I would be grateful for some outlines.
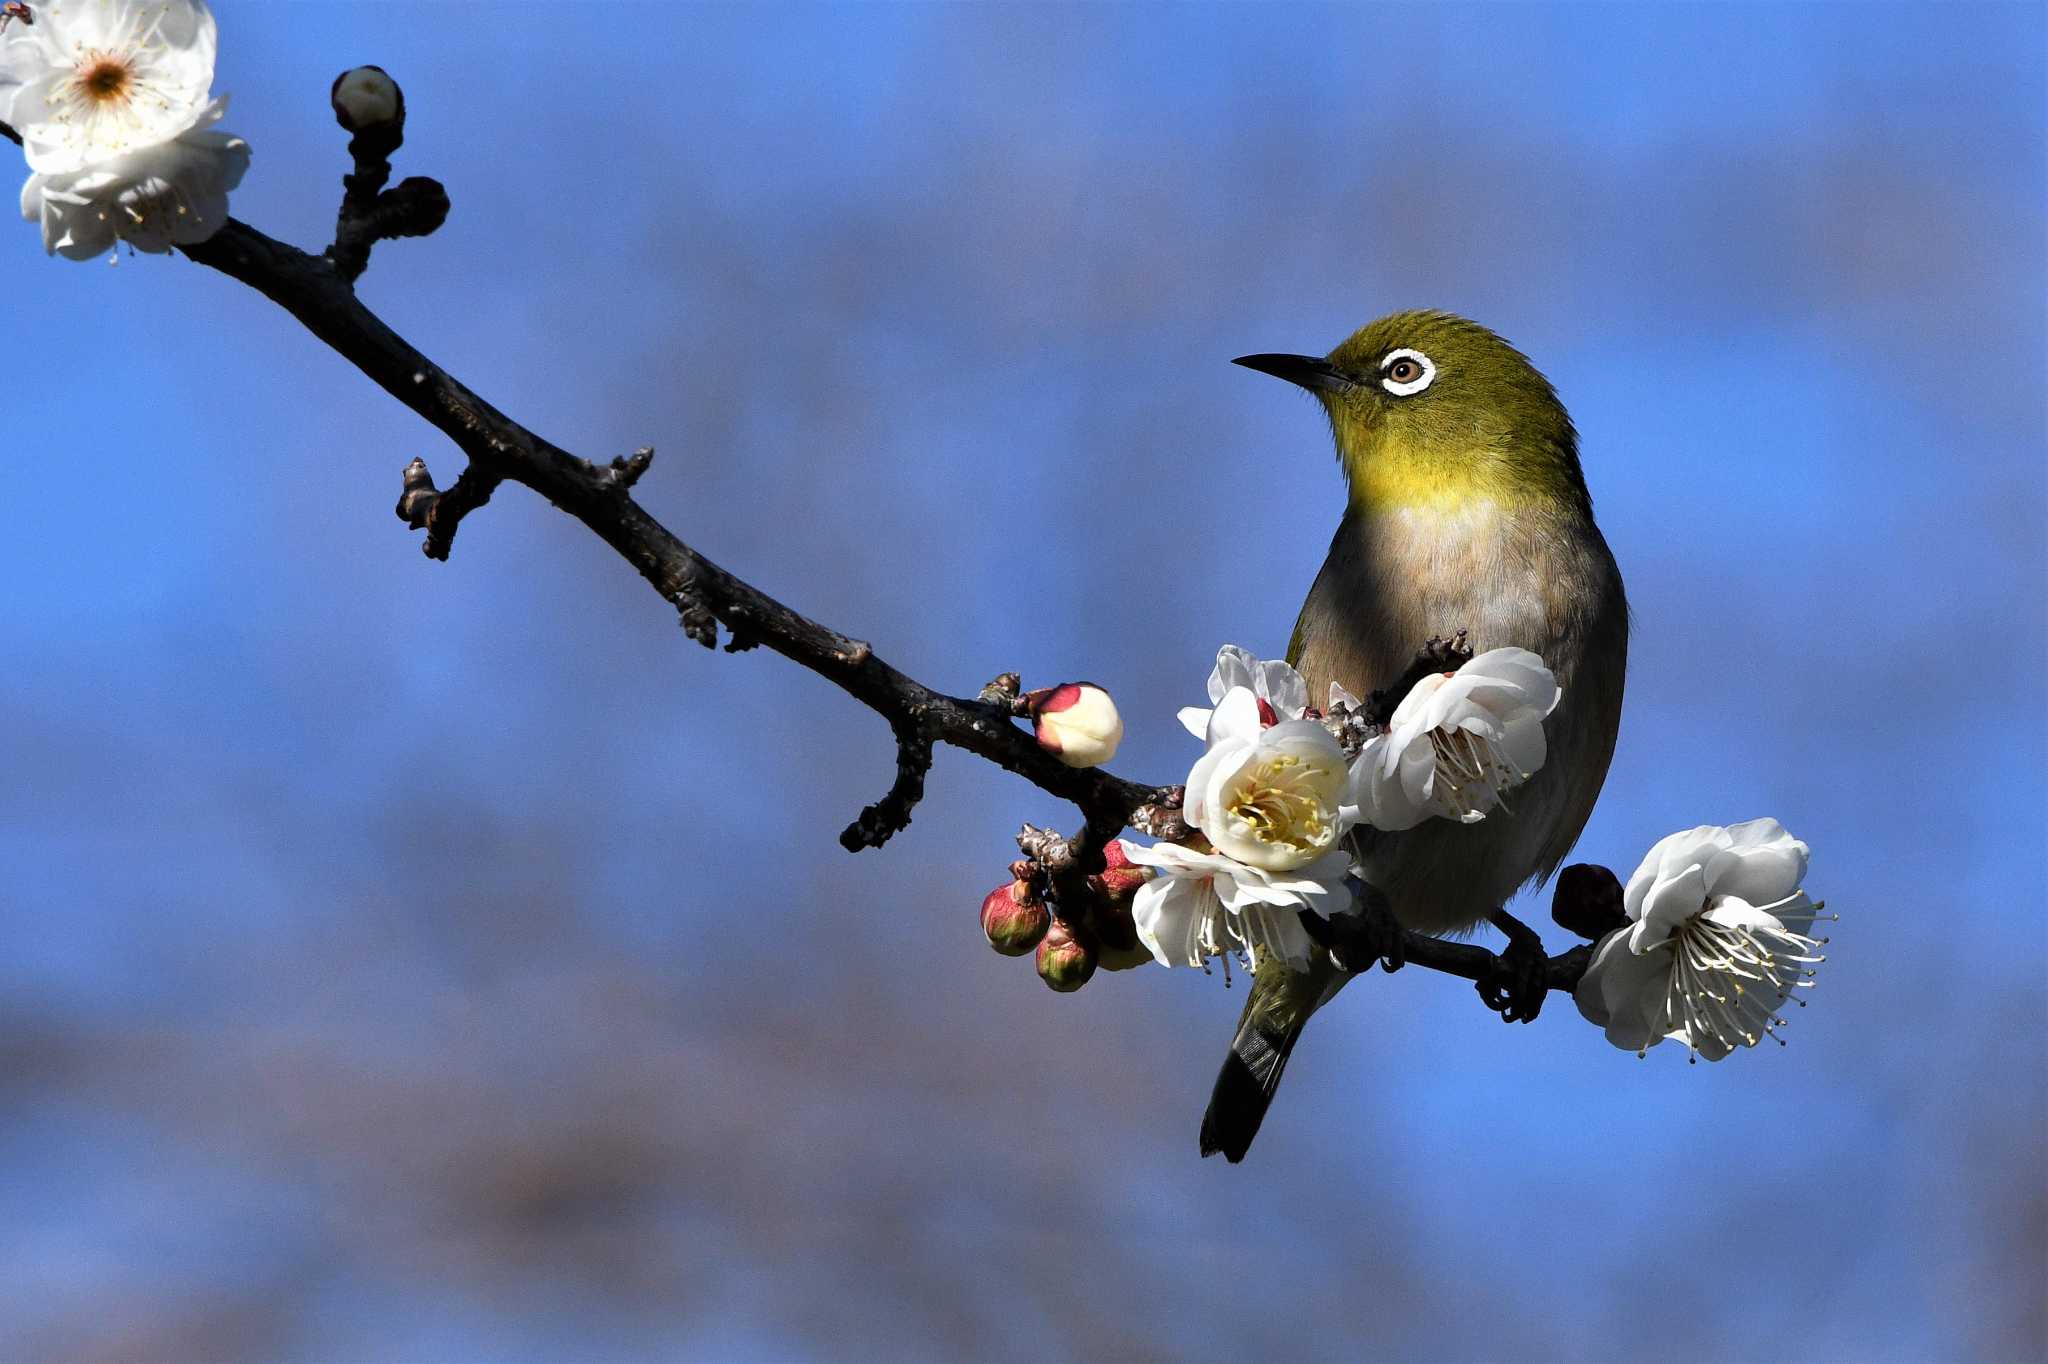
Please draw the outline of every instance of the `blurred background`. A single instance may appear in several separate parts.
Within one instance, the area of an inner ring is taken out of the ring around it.
[[[456,209],[437,237],[380,247],[361,293],[394,327],[535,430],[593,460],[654,444],[641,500],[707,555],[934,685],[967,694],[1000,670],[1110,685],[1130,723],[1120,773],[1176,781],[1197,754],[1176,723],[1226,640],[1278,654],[1341,509],[1341,481],[1310,398],[1226,362],[1250,350],[1322,351],[1385,311],[1439,305],[1490,323],[1552,376],[1581,428],[1586,473],[1637,613],[1628,707],[1609,787],[1575,856],[1627,871],[1664,832],[1772,813],[1815,848],[1808,886],[1844,916],[1792,1043],[1690,1067],[1680,1049],[1619,1053],[1560,996],[1532,1027],[1503,1028],[1459,981],[1417,970],[1356,985],[1314,1028],[1246,1166],[1196,1159],[1195,1127],[1243,995],[1216,977],[1148,968],[1060,997],[981,942],[975,914],[1023,822],[1072,823],[1073,811],[973,758],[944,751],[914,825],[881,851],[849,858],[834,835],[892,776],[883,723],[768,651],[712,656],[593,535],[508,487],[435,565],[391,512],[408,458],[457,473],[450,448],[255,293],[183,260],[47,261],[24,224],[0,253],[14,342],[0,486],[0,1282],[0,1358],[2030,1360],[2048,1353],[2044,556],[2045,10],[1998,6],[785,8],[575,4],[221,4],[220,88],[256,153],[237,216],[314,250],[329,238],[345,154],[325,102],[335,72],[377,61],[405,84],[412,116],[397,172],[441,177]],[[1544,891],[1519,905],[1561,950]]]

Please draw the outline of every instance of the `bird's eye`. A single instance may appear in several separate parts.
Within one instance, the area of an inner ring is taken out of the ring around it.
[[[1436,373],[1435,365],[1427,356],[1416,350],[1403,348],[1390,352],[1382,362],[1382,387],[1388,392],[1397,396],[1408,396],[1422,391],[1432,383]]]

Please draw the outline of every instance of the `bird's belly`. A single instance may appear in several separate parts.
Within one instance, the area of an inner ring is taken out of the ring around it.
[[[1552,558],[1547,539],[1485,504],[1450,512],[1406,508],[1382,513],[1354,526],[1348,545],[1341,534],[1304,614],[1298,665],[1318,698],[1333,679],[1359,695],[1394,684],[1425,640],[1465,629],[1474,652],[1509,646],[1529,649],[1545,659],[1565,689],[1545,727],[1549,748],[1544,768],[1481,821],[1468,825],[1435,818],[1400,833],[1361,829],[1356,836],[1363,873],[1383,891],[1404,925],[1429,934],[1464,931],[1504,903],[1577,835],[1578,815],[1569,778],[1590,735],[1589,694],[1574,685],[1580,641],[1559,591],[1574,577]]]

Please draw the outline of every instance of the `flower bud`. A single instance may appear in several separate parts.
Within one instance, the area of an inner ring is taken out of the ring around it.
[[[1554,887],[1552,917],[1561,927],[1594,942],[1628,923],[1622,886],[1614,872],[1598,864],[1573,864],[1560,871]]]
[[[1098,954],[1092,942],[1079,935],[1064,921],[1055,921],[1038,944],[1036,962],[1038,974],[1049,987],[1058,992],[1073,992],[1085,985],[1096,969]]]
[[[1100,891],[1105,898],[1120,906],[1128,907],[1137,890],[1150,879],[1152,872],[1147,868],[1134,863],[1126,856],[1121,839],[1112,839],[1104,847],[1105,869],[1099,877],[1091,879],[1099,882]]]
[[[1099,963],[1101,969],[1108,971],[1124,971],[1152,964],[1157,960],[1150,950],[1143,943],[1134,941],[1132,945],[1116,949],[1106,945],[1100,950]]]
[[[403,108],[402,95],[395,81],[379,67],[367,64],[348,71],[337,77],[331,89],[330,98],[338,123],[353,134],[401,118]]]
[[[993,948],[1005,956],[1019,956],[1031,951],[1046,934],[1050,919],[1049,911],[1033,892],[1028,881],[1017,880],[994,889],[983,901],[980,918],[982,930]]]
[[[1069,767],[1094,767],[1112,758],[1123,735],[1123,724],[1111,696],[1098,685],[1083,682],[1067,684],[1030,693],[1025,699],[1033,718],[1037,741]]]
[[[1129,905],[1105,901],[1096,903],[1091,923],[1099,940],[1098,963],[1103,970],[1118,971],[1132,969],[1152,962],[1154,958],[1149,948],[1140,941]]]

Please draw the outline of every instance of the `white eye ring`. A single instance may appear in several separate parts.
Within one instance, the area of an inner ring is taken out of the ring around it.
[[[1415,362],[1421,370],[1420,376],[1405,382],[1397,382],[1383,377],[1380,384],[1388,392],[1397,396],[1409,396],[1428,388],[1436,376],[1436,367],[1429,357],[1414,349],[1402,348],[1390,352],[1382,362],[1381,371],[1385,371],[1397,362],[1404,359]]]

